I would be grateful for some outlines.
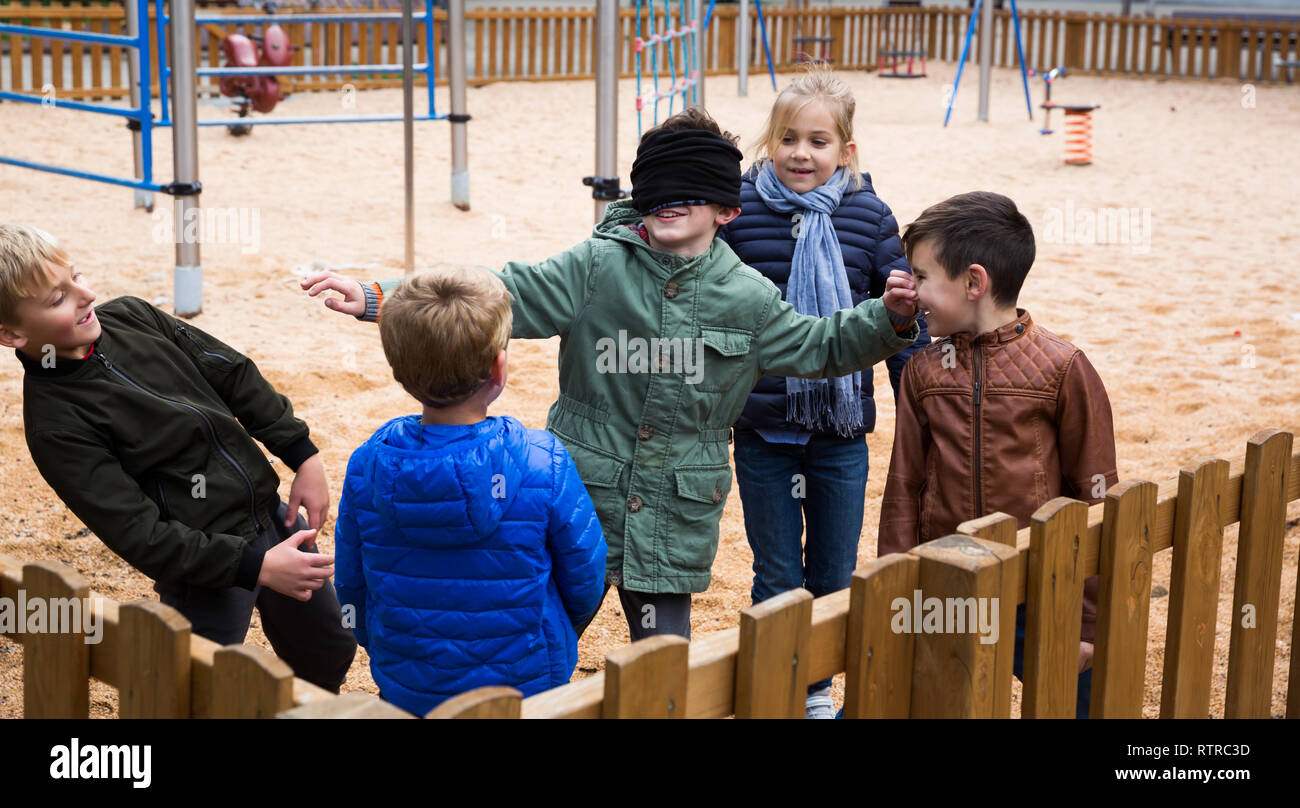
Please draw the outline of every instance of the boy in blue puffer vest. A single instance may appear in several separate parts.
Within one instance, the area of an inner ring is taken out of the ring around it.
[[[606,543],[591,500],[566,449],[549,432],[527,429],[511,417],[487,417],[487,408],[503,391],[507,374],[507,345],[512,325],[511,296],[501,281],[487,271],[467,269],[445,273],[422,273],[406,279],[385,303],[381,327],[382,345],[395,379],[423,405],[423,413],[390,420],[352,455],[347,470],[336,531],[336,584],[344,615],[370,656],[372,674],[384,699],[420,716],[457,693],[488,685],[512,686],[527,696],[568,682],[577,662],[577,627],[593,617],[604,594]]]

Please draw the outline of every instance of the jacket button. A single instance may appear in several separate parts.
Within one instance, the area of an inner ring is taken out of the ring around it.
[[[1024,324],[1017,324],[1015,327],[1015,333],[1019,334],[1023,333],[1024,329]]]
[[[630,513],[635,513],[642,509],[643,501],[639,496],[634,495],[629,498],[627,507]]]
[[[653,426],[645,425],[639,428],[637,434],[638,439],[643,441],[651,439],[654,434]]]
[[[715,487],[712,493],[712,500],[714,504],[719,504],[722,500],[722,493],[719,487]]]
[[[673,299],[678,295],[680,290],[678,285],[673,282],[668,282],[664,288],[664,296],[668,299]]]

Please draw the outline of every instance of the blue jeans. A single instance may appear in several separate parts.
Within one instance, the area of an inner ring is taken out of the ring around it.
[[[752,600],[755,604],[789,590],[802,587],[818,597],[848,588],[857,562],[858,543],[862,528],[868,470],[868,448],[864,437],[852,439],[813,436],[806,445],[769,443],[752,430],[734,430],[734,459],[747,537],[754,555]],[[830,678],[809,685],[809,693],[830,686]],[[805,520],[807,528],[806,547],[803,539]]]
[[[1023,682],[1023,663],[1026,626],[1026,613],[1024,604],[1020,604],[1017,609],[1015,644],[1013,671],[1014,675]],[[1087,719],[1089,715],[1092,675],[1092,667],[1079,675],[1076,703],[1076,719]]]

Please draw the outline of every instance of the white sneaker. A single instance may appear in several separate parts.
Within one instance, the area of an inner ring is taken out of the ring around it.
[[[835,710],[829,686],[810,695],[806,698],[806,719],[835,719]]]

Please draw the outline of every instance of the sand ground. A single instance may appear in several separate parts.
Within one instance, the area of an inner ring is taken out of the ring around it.
[[[969,75],[948,129],[939,126],[953,65],[932,64],[929,79],[894,83],[863,72],[846,75],[857,96],[856,139],[877,191],[905,224],[929,204],[973,188],[1000,191],[1015,199],[1036,227],[1040,252],[1020,300],[1039,322],[1083,347],[1105,381],[1113,404],[1121,479],[1166,480],[1197,455],[1237,456],[1257,429],[1300,427],[1300,305],[1295,226],[1300,220],[1300,89],[1073,77],[1057,86],[1057,101],[1103,104],[1095,117],[1095,163],[1084,168],[1063,165],[1061,134],[1043,138],[1027,120],[1016,73],[995,72],[991,124],[975,122],[976,83]],[[371,278],[400,274],[403,240],[401,128],[386,124],[259,128],[251,138],[233,139],[218,127],[200,130],[204,206],[256,210],[256,237],[204,246],[205,310],[194,322],[248,354],[311,426],[337,496],[348,456],[381,422],[415,408],[387,373],[376,328],[334,315],[298,291],[297,274],[315,261]],[[449,204],[449,128],[444,122],[417,125],[417,261],[422,266],[540,259],[576,244],[590,232],[593,202],[579,179],[593,167],[593,85],[588,82],[495,84],[469,91],[472,211],[460,212]],[[130,190],[6,167],[0,169],[0,220],[33,222],[61,237],[102,298],[136,294],[171,310],[169,211],[162,196],[157,218],[130,207]],[[59,559],[87,575],[94,591],[123,601],[152,596],[149,582],[87,533],[40,479],[24,446],[20,365],[0,361],[0,553],[26,560]],[[2,105],[0,142],[10,155],[129,175],[130,142],[119,120],[30,106]],[[734,626],[748,601],[752,573],[738,496],[733,492],[726,508],[712,586],[694,598],[693,631],[699,636]],[[515,343],[509,386],[494,408],[539,429],[557,392],[556,340]],[[871,559],[894,422],[894,402],[882,367],[878,368],[879,420],[870,441],[871,462],[860,562]],[[733,77],[709,82],[711,112],[751,147],[774,94],[761,76],[752,76],[748,98],[737,97]],[[1273,711],[1283,710],[1294,606],[1299,507],[1292,503],[1286,544]],[[618,601],[612,593],[581,642],[578,678],[602,669],[604,654],[628,640]],[[1236,540],[1234,527],[1225,542],[1213,713],[1222,715]],[[0,640],[0,717],[21,715],[21,646]],[[1157,713],[1167,597],[1153,604],[1146,712]],[[620,170],[626,184],[637,137],[632,82],[624,81],[619,136]],[[1087,217],[1121,208],[1137,214],[1123,244],[1087,231]],[[340,95],[298,95],[283,104],[283,114],[340,113]],[[396,90],[359,93],[356,113],[401,110]],[[115,714],[116,692],[95,682],[91,710],[97,717]],[[364,651],[353,665],[346,688],[374,691]],[[170,144],[164,132],[154,148],[160,177],[170,177]],[[1155,585],[1169,587],[1169,553],[1155,563]],[[249,643],[268,645],[255,617]],[[332,547],[332,521],[323,532],[322,547]]]

